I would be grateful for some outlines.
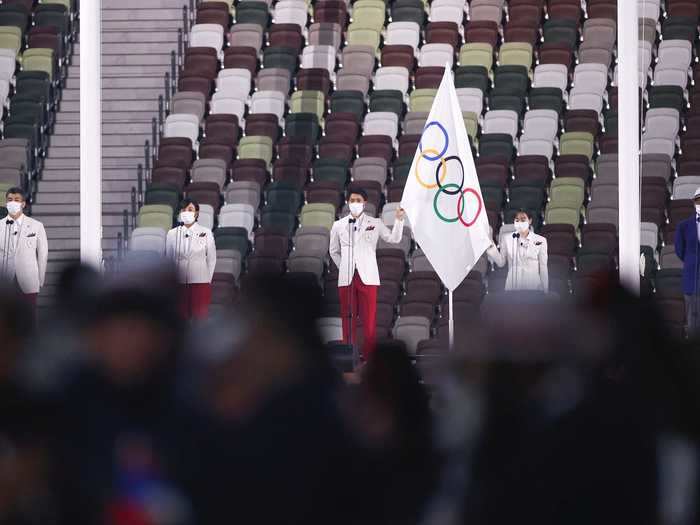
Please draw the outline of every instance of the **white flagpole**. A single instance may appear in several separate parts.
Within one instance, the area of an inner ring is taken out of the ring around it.
[[[620,282],[637,296],[640,292],[640,198],[639,143],[639,121],[640,113],[638,94],[639,85],[637,48],[638,44],[637,1],[617,0],[618,11],[621,15],[618,20],[619,92],[622,96],[619,99],[619,113],[620,117],[618,162],[619,180],[619,268]]]
[[[449,290],[448,294],[449,308],[449,350],[451,353],[454,349],[454,329],[453,306],[453,291]]]

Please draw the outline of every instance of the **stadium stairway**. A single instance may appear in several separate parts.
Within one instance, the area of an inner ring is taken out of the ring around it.
[[[165,75],[171,71],[171,53],[177,51],[179,31],[183,28],[183,10],[186,0],[104,0],[103,5],[102,48],[102,131],[103,253],[106,260],[114,257],[118,248],[118,236],[124,232],[125,211],[131,221],[132,189],[138,192],[138,171],[146,162],[145,142],[152,140],[152,121],[158,116],[159,96],[165,95]],[[34,202],[33,214],[46,225],[50,248],[46,284],[40,298],[40,305],[50,304],[59,273],[66,265],[79,259],[79,213],[80,141],[79,126],[80,44],[76,43],[53,134]]]

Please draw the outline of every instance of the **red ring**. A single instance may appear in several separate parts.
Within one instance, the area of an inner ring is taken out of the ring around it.
[[[462,224],[466,227],[470,227],[474,225],[480,214],[482,210],[483,206],[482,200],[476,190],[472,188],[465,188],[460,194],[457,203],[457,216]],[[476,196],[479,206],[474,218],[472,222],[466,222],[463,218],[460,212],[462,201],[466,192],[472,193]]]

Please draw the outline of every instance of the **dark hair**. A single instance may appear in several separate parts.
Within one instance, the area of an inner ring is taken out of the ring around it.
[[[21,195],[23,201],[26,201],[27,199],[26,195],[23,189],[19,187],[10,187],[6,192],[6,198],[11,194],[17,194]]]
[[[532,217],[530,213],[527,209],[523,208],[519,208],[516,212],[514,216],[514,217],[521,213],[526,215],[528,219],[532,220]]]
[[[355,194],[362,196],[365,201],[369,200],[368,199],[368,195],[365,189],[364,189],[360,187],[356,187],[350,186],[347,191],[348,198],[349,200],[350,195]]]
[[[183,210],[184,209],[191,204],[194,205],[196,212],[200,212],[200,207],[199,202],[191,198],[185,198],[180,202],[179,206],[179,210]]]

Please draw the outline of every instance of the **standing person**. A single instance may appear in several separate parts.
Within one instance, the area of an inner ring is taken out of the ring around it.
[[[175,261],[181,291],[180,314],[185,319],[203,319],[207,317],[211,298],[211,285],[216,263],[216,249],[212,231],[196,222],[199,214],[199,203],[192,199],[186,198],[181,203],[177,226],[168,232],[166,246],[166,255]]]
[[[404,219],[404,210],[399,207],[396,211],[396,220],[391,231],[380,219],[368,216],[364,211],[367,194],[362,188],[349,189],[348,204],[350,213],[334,223],[331,231],[329,253],[339,270],[338,282],[343,331],[343,341],[355,343],[356,321],[358,315],[363,324],[364,341],[361,354],[362,359],[366,360],[374,347],[376,327],[376,304],[377,290],[380,283],[376,255],[376,247],[379,237],[389,243],[399,243],[402,238]]]
[[[517,212],[514,220],[515,232],[511,235],[502,237],[500,249],[493,244],[487,249],[487,257],[500,268],[508,262],[508,272],[505,286],[505,290],[540,290],[547,293],[549,288],[547,261],[547,242],[545,238],[531,231],[532,220],[527,211],[521,209]]]
[[[680,222],[676,228],[675,239],[675,250],[677,255],[683,263],[682,285],[685,302],[687,330],[688,335],[696,335],[698,331],[698,320],[699,294],[698,247],[700,240],[700,186],[694,194],[695,213],[687,219]]]
[[[2,275],[7,279],[13,282],[20,296],[26,300],[35,312],[38,294],[44,283],[47,265],[48,249],[46,233],[42,223],[23,214],[26,206],[26,197],[24,191],[18,187],[12,187],[6,191],[6,207],[8,211],[8,215],[0,221],[0,262]]]

